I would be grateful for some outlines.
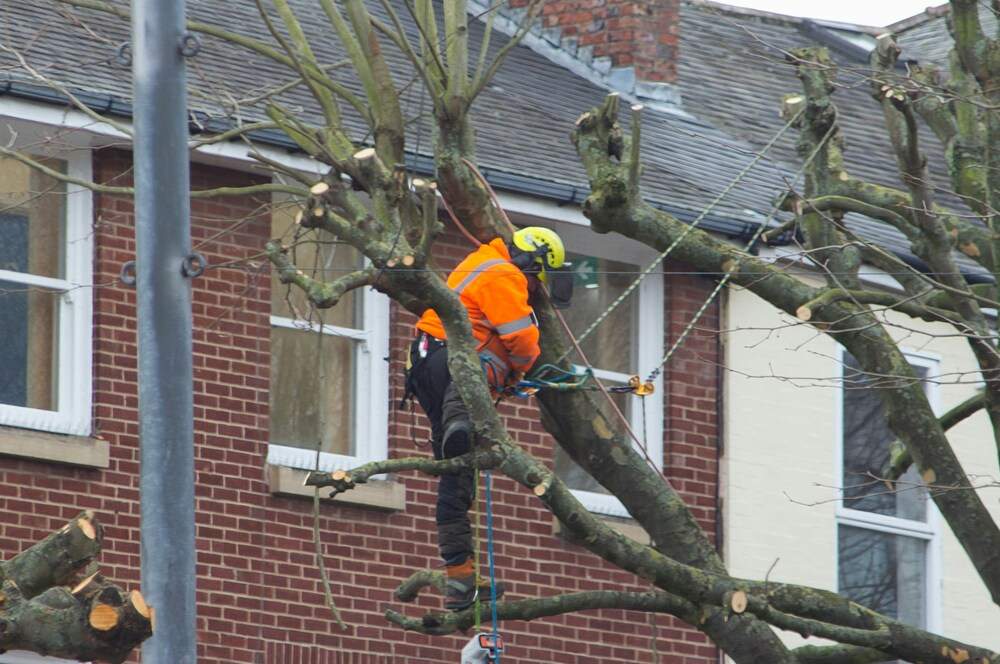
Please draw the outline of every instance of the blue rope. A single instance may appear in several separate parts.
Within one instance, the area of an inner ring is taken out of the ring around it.
[[[492,636],[494,644],[498,642],[499,635],[498,628],[496,586],[494,556],[493,523],[492,497],[491,493],[492,477],[491,472],[487,469],[485,476],[487,545],[490,579]],[[498,649],[496,662],[499,664],[501,655]]]

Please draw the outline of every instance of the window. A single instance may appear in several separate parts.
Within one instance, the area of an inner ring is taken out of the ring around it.
[[[631,375],[640,374],[643,378],[657,365],[663,353],[663,293],[662,274],[654,270],[640,285],[581,345],[595,369],[595,374],[608,386],[626,385]],[[586,228],[560,225],[557,229],[566,244],[576,276],[572,306],[562,311],[567,323],[576,335],[582,334],[628,287],[639,273],[656,256],[649,249],[624,238],[598,235]],[[662,463],[663,398],[662,380],[658,377],[654,394],[645,398],[645,414],[641,398],[628,394],[612,395],[637,436],[648,441],[647,455],[661,468]],[[621,503],[574,462],[559,446],[555,449],[555,471],[587,508],[594,512],[618,516],[629,516]]]
[[[387,457],[388,348],[388,299],[368,287],[349,292],[333,309],[314,311],[299,288],[281,284],[275,274],[272,278],[270,427],[268,463],[305,469],[315,469],[317,446],[321,450],[319,466],[323,471],[349,467]],[[332,279],[364,266],[363,258],[356,250],[323,232],[298,228],[293,221],[298,207],[288,201],[277,200],[272,215],[272,236],[293,247],[291,254],[296,265],[315,279]]]
[[[45,175],[13,159],[0,159],[0,282],[0,368],[0,424],[87,436],[90,430],[92,236],[92,200],[89,192]],[[90,153],[82,151],[67,160],[42,158],[46,166],[84,180],[91,180]]]
[[[837,510],[838,546],[838,584],[840,593],[861,604],[907,623],[927,629],[937,629],[937,587],[935,576],[937,553],[937,515],[916,469],[911,467],[892,491],[879,479],[894,436],[888,427],[878,392],[878,382],[893,379],[875,379],[862,373],[856,360],[845,352],[843,358],[841,476],[842,480],[842,500]],[[934,375],[935,361],[912,355],[909,360],[919,378],[923,379]],[[933,406],[935,396],[932,383],[924,382]]]

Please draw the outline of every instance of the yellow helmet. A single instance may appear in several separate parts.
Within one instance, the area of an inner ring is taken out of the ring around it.
[[[536,253],[544,247],[548,250],[544,253],[535,256],[534,261],[542,267],[542,272],[539,276],[544,280],[544,270],[549,269],[558,269],[562,267],[565,261],[565,247],[560,237],[552,230],[544,227],[530,226],[516,230],[513,236],[514,245],[523,252],[529,253]]]

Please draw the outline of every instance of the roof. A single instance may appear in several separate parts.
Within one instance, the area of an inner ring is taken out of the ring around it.
[[[679,86],[685,110],[741,140],[760,147],[785,124],[778,114],[783,94],[801,92],[801,85],[793,68],[784,61],[788,49],[819,44],[828,46],[838,66],[838,87],[833,97],[840,115],[846,167],[851,174],[871,182],[898,188],[902,187],[894,153],[886,133],[881,108],[870,96],[867,74],[867,52],[843,45],[844,38],[860,48],[866,43],[874,45],[873,34],[886,31],[862,26],[854,27],[729,7],[704,0],[683,0],[681,8]],[[898,40],[903,49],[901,58],[922,61],[937,58],[951,46],[942,12],[932,9],[919,16],[920,20],[908,19]],[[913,258],[907,241],[896,229],[857,215],[848,215],[846,223],[864,237],[876,241],[898,254]],[[943,160],[943,149],[929,130],[921,133],[932,176],[939,187],[938,200],[944,204],[962,208],[959,198],[947,193],[951,186]],[[789,170],[802,161],[795,150],[796,132],[790,132],[771,152]],[[973,262],[959,256],[963,269],[982,271]]]
[[[513,49],[492,85],[478,98],[473,114],[478,140],[477,162],[489,178],[501,186],[569,202],[581,202],[588,191],[586,176],[567,136],[580,113],[600,103],[608,91],[524,46]],[[55,0],[5,4],[0,39],[25,55],[30,64],[52,78],[126,115],[131,111],[128,67],[119,62],[119,46],[128,40],[128,22],[87,10],[62,8]],[[645,190],[651,200],[683,218],[690,218],[736,174],[749,157],[751,147],[691,115],[668,108],[647,110],[644,119]],[[286,82],[291,77],[260,56],[204,36],[201,50],[189,65],[190,104],[200,122],[227,120],[253,121],[263,117],[263,104],[245,101]],[[759,212],[768,210],[781,180],[775,167],[766,164],[747,177],[742,187],[715,210],[707,227],[743,234],[760,222]],[[188,18],[238,31],[244,35],[270,40],[252,2],[225,2],[221,0],[188,0]],[[335,63],[347,57],[336,39],[329,39],[329,23],[315,2],[292,1],[322,63]],[[398,84],[409,85],[402,99],[405,113],[412,118],[426,113],[428,106],[404,56],[385,39],[382,46]],[[40,90],[7,54],[0,53],[0,75],[7,78],[9,92],[28,95],[44,92],[51,101],[52,93]],[[408,137],[408,149],[424,157],[413,161],[426,164],[433,148],[432,128],[419,120]],[[320,111],[301,88],[278,96],[282,102],[318,123]],[[355,138],[363,141],[367,131],[360,117],[345,104],[345,121]],[[337,80],[356,90],[361,88],[348,66],[334,71]],[[470,41],[477,45],[483,36],[483,22],[470,22]],[[496,33],[490,43],[495,53],[508,39]],[[370,11],[385,18],[381,3],[371,3]],[[402,1],[395,2],[405,23],[409,18]],[[407,22],[410,38],[415,38],[415,28]],[[114,5],[127,9],[127,3],[116,1]]]
[[[871,99],[863,80],[867,45],[873,43],[874,28],[794,18],[696,0],[682,0],[678,90],[684,103],[680,109],[664,102],[648,106],[643,116],[644,191],[648,200],[689,221],[731,182],[762,146],[784,125],[777,113],[782,94],[801,90],[792,68],[784,63],[784,49],[824,41],[842,67],[841,87],[835,98],[842,116],[848,166],[852,172],[871,181],[899,186],[895,163],[882,127],[881,111]],[[480,167],[495,186],[566,203],[580,203],[588,192],[587,179],[567,135],[580,113],[600,103],[608,91],[578,67],[565,67],[566,57],[553,61],[551,44],[565,46],[548,34],[525,45],[512,49],[505,64],[473,108]],[[21,52],[38,70],[123,115],[131,113],[128,65],[118,61],[129,30],[127,21],[82,9],[70,10],[55,0],[4,4],[0,40]],[[263,118],[260,95],[286,83],[291,76],[260,56],[204,36],[202,50],[189,64],[190,105],[198,122],[209,126]],[[705,228],[745,236],[761,223],[800,162],[795,150],[795,132],[791,130],[702,223]],[[407,144],[413,166],[430,170],[433,133],[426,116],[428,105],[405,57],[386,39],[383,48],[397,82],[407,87],[402,100],[405,115],[414,119]],[[271,41],[252,1],[188,0],[189,18]],[[338,63],[346,57],[337,40],[329,38],[329,23],[314,1],[291,0],[321,63]],[[0,53],[0,93],[7,92],[63,103],[58,96],[32,82],[7,53]],[[903,47],[923,56],[947,38],[940,17],[927,12],[925,20],[911,22],[902,38]],[[861,233],[906,256],[911,252],[895,230],[863,218],[849,217],[849,222]],[[307,93],[298,89],[278,94],[277,99],[319,123],[319,111]],[[345,104],[345,123],[357,141],[366,139],[366,127],[358,114]],[[349,67],[334,69],[335,79],[356,91],[361,88]],[[393,0],[413,41],[417,35],[402,0]],[[484,23],[470,21],[470,41],[475,47],[482,40]],[[495,33],[490,45],[495,53],[508,39]],[[381,3],[371,2],[371,13],[385,17]],[[281,144],[282,137],[273,132],[260,138]],[[112,4],[127,10],[128,3],[116,0]],[[932,159],[941,151],[927,146]]]

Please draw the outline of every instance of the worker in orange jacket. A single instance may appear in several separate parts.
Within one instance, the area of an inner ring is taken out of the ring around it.
[[[463,260],[448,277],[447,283],[459,296],[468,313],[487,381],[494,394],[500,394],[528,371],[540,354],[537,322],[528,298],[546,276],[562,267],[565,259],[564,244],[555,232],[543,227],[526,227],[515,232],[510,246],[499,237],[482,245]],[[452,458],[471,451],[473,431],[468,412],[453,383],[448,369],[446,333],[438,314],[429,308],[417,323],[417,336],[411,345],[407,378],[407,392],[414,394],[431,422],[433,454],[436,459]],[[468,513],[474,497],[474,472],[469,470],[456,474],[442,475],[439,480],[436,515],[440,555],[444,560],[448,578],[444,607],[457,611],[468,607],[474,602],[480,588],[474,574],[472,534]]]

